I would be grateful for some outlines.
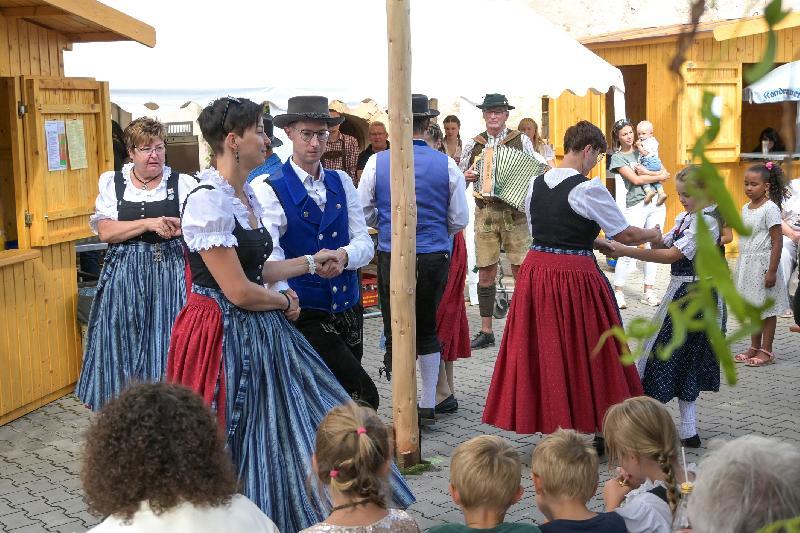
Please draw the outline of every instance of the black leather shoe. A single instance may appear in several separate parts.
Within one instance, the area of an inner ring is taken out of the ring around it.
[[[458,403],[454,395],[450,395],[440,403],[436,405],[434,410],[436,414],[442,414],[455,413],[458,409]]]
[[[701,440],[698,434],[695,435],[686,439],[682,439],[681,441],[684,447],[691,448],[701,448]]]
[[[593,441],[593,445],[599,457],[604,456],[605,452],[605,444],[604,437],[599,435],[595,435]]]
[[[427,426],[434,425],[436,421],[435,416],[434,408],[418,408],[418,417],[420,426]]]
[[[495,337],[493,333],[487,333],[482,331],[478,331],[480,332],[474,336],[471,342],[471,349],[480,349],[486,347],[495,346]]]

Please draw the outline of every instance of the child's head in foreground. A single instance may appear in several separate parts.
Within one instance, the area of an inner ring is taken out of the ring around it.
[[[450,473],[450,491],[455,503],[464,509],[486,508],[505,513],[506,509],[521,499],[523,491],[521,484],[521,461],[518,453],[507,440],[497,436],[483,435],[469,440],[458,446],[451,460]]]
[[[549,502],[564,501],[578,501],[583,504],[590,500],[596,492],[598,484],[598,456],[590,440],[573,430],[559,429],[554,433],[545,437],[534,449],[531,466],[537,506],[548,519],[553,519],[549,506]]]

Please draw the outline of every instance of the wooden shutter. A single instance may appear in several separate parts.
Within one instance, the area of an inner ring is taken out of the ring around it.
[[[26,107],[23,123],[25,145],[31,246],[45,246],[91,236],[88,223],[98,191],[98,179],[101,172],[114,169],[111,147],[110,108],[107,83],[87,78],[64,78],[22,77],[23,102]],[[79,119],[83,122],[87,168],[73,170],[68,163],[66,170],[49,171],[44,121]]]
[[[706,151],[707,157],[714,162],[738,162],[741,145],[741,124],[742,80],[741,63],[686,62],[683,66],[684,86],[679,98],[679,129],[678,133],[679,141],[678,159],[677,164],[681,166],[692,162],[691,150],[697,139],[704,131],[706,124],[700,113],[704,91],[708,91],[715,95],[717,102],[714,107],[720,114],[721,123],[719,135]]]

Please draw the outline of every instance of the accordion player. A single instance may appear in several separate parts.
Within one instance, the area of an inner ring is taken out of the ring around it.
[[[550,167],[545,163],[526,153],[503,145],[499,145],[495,147],[486,147],[475,161],[473,168],[478,177],[473,186],[473,194],[480,199],[498,199],[512,206],[520,211],[524,211],[524,200],[531,181],[535,177],[545,173]]]

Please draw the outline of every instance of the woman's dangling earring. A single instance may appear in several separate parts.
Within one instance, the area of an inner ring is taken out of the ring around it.
[[[238,148],[234,153],[235,157],[236,164],[238,165],[240,161]]]

